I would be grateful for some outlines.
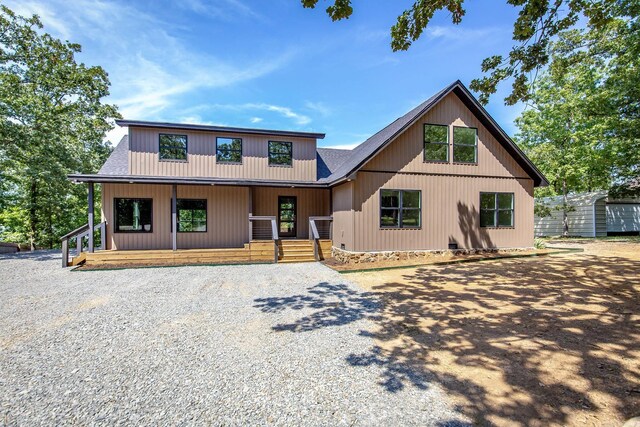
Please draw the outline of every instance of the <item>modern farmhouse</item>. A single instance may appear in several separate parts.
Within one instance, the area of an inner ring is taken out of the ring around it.
[[[89,225],[62,238],[66,246],[70,238],[86,236],[89,247],[73,262],[102,263],[200,263],[252,261],[309,261],[337,253],[345,255],[373,252],[531,247],[534,238],[533,187],[546,185],[546,179],[458,80],[384,128],[352,150],[317,148],[317,142],[325,134],[315,133],[122,120],[117,124],[128,127],[128,135],[123,138],[97,174],[73,174],[68,178],[89,184]],[[101,184],[101,221],[94,220],[93,184]],[[93,229],[101,231],[101,245],[94,244]]]

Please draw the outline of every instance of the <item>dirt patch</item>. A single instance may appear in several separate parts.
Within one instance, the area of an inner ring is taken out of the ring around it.
[[[384,305],[377,329],[372,332],[377,344],[371,355],[360,357],[378,360],[384,368],[384,384],[411,385],[411,378],[430,375],[454,398],[462,411],[479,424],[536,426],[549,425],[618,425],[640,412],[640,244],[605,241],[583,243],[586,252],[530,258],[350,274],[350,278],[379,297]]]
[[[396,260],[382,260],[374,262],[350,263],[346,264],[339,262],[333,258],[328,258],[321,263],[339,272],[345,272],[372,269],[390,269],[408,267],[417,267],[452,263],[459,262],[471,262],[480,260],[491,259],[514,258],[532,256],[542,256],[557,252],[558,249],[548,248],[546,249],[540,249],[509,251],[501,251],[470,254],[456,254],[451,252],[447,252],[424,258],[415,257],[406,259]]]

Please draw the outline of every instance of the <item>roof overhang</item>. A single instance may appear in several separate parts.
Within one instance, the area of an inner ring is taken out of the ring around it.
[[[276,187],[303,188],[329,188],[328,183],[320,183],[304,181],[261,180],[242,179],[183,177],[170,177],[127,175],[75,174],[71,174],[67,177],[74,182],[99,183],[143,184],[178,185],[214,185],[237,186],[253,186]]]
[[[156,122],[132,120],[116,120],[116,124],[125,127],[133,127],[156,128],[184,130],[203,131],[226,133],[263,135],[293,137],[305,138],[322,139],[326,138],[324,133],[303,132],[282,130],[275,130],[248,128],[218,126],[194,124],[186,124],[163,122]]]

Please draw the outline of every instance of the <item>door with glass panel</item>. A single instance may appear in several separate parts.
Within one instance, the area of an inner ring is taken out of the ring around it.
[[[297,207],[297,200],[295,196],[278,196],[278,232],[280,237],[296,237],[297,233],[296,227]]]

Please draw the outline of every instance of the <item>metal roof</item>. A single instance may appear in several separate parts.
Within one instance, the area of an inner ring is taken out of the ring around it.
[[[116,124],[120,126],[149,127],[147,128],[165,128],[185,130],[208,131],[212,131],[224,133],[233,133],[252,134],[267,135],[284,136],[308,138],[321,139],[325,137],[324,133],[303,132],[282,130],[273,130],[250,128],[231,127],[207,125],[177,123],[144,121],[132,120],[116,120]]]

